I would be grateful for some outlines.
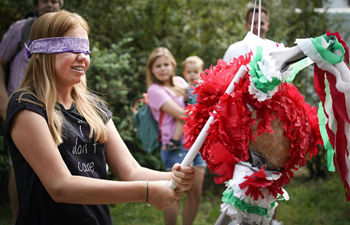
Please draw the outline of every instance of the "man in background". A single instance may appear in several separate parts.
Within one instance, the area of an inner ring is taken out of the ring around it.
[[[226,63],[230,63],[233,58],[236,58],[241,55],[244,55],[252,50],[249,46],[245,40],[244,40],[233,43],[229,46],[224,55],[223,59]],[[276,43],[270,40],[266,39],[266,34],[269,29],[269,15],[267,9],[261,6],[261,13],[260,34],[260,38],[265,40],[265,44],[272,45],[276,46]],[[254,7],[249,7],[246,13],[245,22],[245,27],[247,32],[251,31],[252,21],[253,19]],[[256,8],[254,18],[253,28],[252,30],[253,34],[258,35],[259,12],[259,8]],[[276,216],[277,208],[272,220],[272,225],[283,225],[283,222],[277,221]],[[227,218],[226,221],[230,221]]]
[[[49,12],[59,11],[63,5],[64,0],[33,0],[33,4],[35,9],[35,16],[20,20],[11,25],[4,35],[0,44],[0,107],[1,119],[4,119],[4,112],[9,96],[10,95],[19,88],[24,77],[28,61],[26,59],[24,43],[29,42],[29,35],[31,26],[37,17]],[[10,203],[14,221],[16,220],[18,209],[18,202],[15,178],[13,168],[10,161],[10,168],[8,189],[9,191]]]
[[[247,53],[251,50],[245,43],[244,40],[233,43],[229,46],[224,55],[223,60],[228,63],[234,58]],[[260,34],[260,38],[267,40],[266,38],[266,34],[269,28],[269,17],[268,12],[265,8],[261,7],[261,15]],[[249,7],[246,13],[245,22],[245,27],[248,32],[251,30],[251,26],[253,17],[254,7]],[[259,9],[257,8],[256,7],[255,12],[253,30],[254,35],[258,35],[258,27],[259,13]],[[271,45],[275,43],[271,41]]]

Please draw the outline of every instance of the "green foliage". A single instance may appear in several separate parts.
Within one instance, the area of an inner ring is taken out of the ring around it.
[[[9,156],[7,151],[4,147],[4,137],[2,136],[0,136],[0,190],[7,190],[8,179],[9,171]],[[0,199],[8,198],[7,197],[7,192],[0,191]],[[1,125],[0,128],[2,128]],[[1,200],[0,202],[1,204]]]
[[[319,36],[325,33],[328,26],[327,14],[315,12],[315,8],[320,6],[327,1],[321,1],[285,0],[283,1],[274,1],[269,5],[270,19],[270,29],[268,33],[268,37],[272,37],[273,40],[277,40],[284,43],[287,46],[293,46],[296,38],[306,38]]]
[[[318,146],[319,151],[317,155],[313,157],[312,161],[308,160],[306,165],[310,174],[310,177],[313,178],[324,178],[331,173],[328,172],[327,163],[327,150],[322,146]]]
[[[132,48],[120,49],[131,39],[126,39],[116,44],[111,44],[110,49],[99,49],[99,43],[96,43],[91,50],[91,64],[87,74],[87,82],[90,89],[99,95],[103,95],[108,103],[110,104],[110,108],[113,113],[113,118],[124,139],[127,140],[132,140],[132,130],[126,129],[132,124],[131,109],[131,103],[127,96],[131,95],[134,96],[139,93],[133,93],[137,88],[137,83],[134,79],[139,76],[135,75],[139,72],[134,69],[135,59],[131,57]]]
[[[28,15],[30,13],[34,13],[34,9],[32,6],[32,0],[22,0],[18,1],[8,0],[0,0],[0,22],[1,20],[0,27],[0,37],[2,37],[5,32],[9,27],[10,25],[16,21],[21,19]]]

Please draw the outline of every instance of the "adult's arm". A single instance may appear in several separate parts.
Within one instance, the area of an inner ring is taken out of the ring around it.
[[[172,116],[176,119],[180,119],[185,116],[186,116],[185,111],[182,107],[177,104],[171,97],[168,90],[166,92],[166,88],[159,85],[151,85],[148,89],[148,95],[149,101],[150,106],[156,109],[157,110],[161,110]],[[176,82],[178,86],[182,86],[182,87],[186,88],[188,85],[184,79],[179,77],[175,77],[177,78],[174,78],[174,82]]]
[[[181,119],[182,117],[186,116],[185,110],[177,104],[174,100],[170,98],[161,106],[161,110],[171,115],[175,118],[177,119]]]
[[[5,77],[4,68],[5,64],[15,57],[15,54],[19,52],[17,52],[18,47],[18,43],[20,43],[21,39],[22,28],[24,25],[26,20],[20,20],[11,25],[2,38],[0,45],[0,113],[3,118],[5,112],[4,112],[9,96],[8,96],[6,87],[5,82]]]

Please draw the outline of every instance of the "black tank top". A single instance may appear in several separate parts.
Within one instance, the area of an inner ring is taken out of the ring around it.
[[[47,117],[45,109],[36,104],[24,101],[18,101],[18,98],[21,93],[17,91],[11,98],[9,102],[5,127],[5,140],[11,156],[15,173],[19,202],[19,210],[16,225],[59,225],[73,224],[76,225],[111,225],[112,223],[108,205],[85,205],[58,203],[54,201],[49,195],[33,170],[23,157],[14,144],[10,134],[11,123],[15,115],[21,110],[28,109],[44,117],[47,122]],[[72,175],[77,175],[102,179],[107,179],[105,152],[104,144],[100,144],[89,138],[89,126],[85,119],[80,115],[74,105],[67,111],[62,105],[57,104],[61,111],[64,117],[63,132],[63,143],[58,146],[61,155]],[[101,102],[101,107],[106,115],[103,121],[107,122],[111,118],[112,114]],[[38,103],[36,98],[30,95],[22,95],[22,97]]]

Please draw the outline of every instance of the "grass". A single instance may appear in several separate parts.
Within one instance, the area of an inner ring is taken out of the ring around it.
[[[298,179],[293,180],[290,184],[285,187],[290,196],[290,200],[282,203],[279,205],[277,215],[278,219],[284,222],[284,225],[341,225],[350,224],[350,202],[347,203],[344,192],[343,185],[336,174],[332,174],[327,180],[311,180],[305,181]]]
[[[164,223],[163,216],[163,212],[159,211],[152,207],[150,207],[145,204],[135,203],[130,204],[118,204],[111,207],[111,212],[114,224],[123,225],[163,225]],[[203,197],[194,225],[213,225],[220,214],[221,195],[225,188],[224,185],[218,185],[210,184],[208,178],[203,190]],[[182,211],[183,202],[186,200],[185,195],[182,200],[181,207],[179,212],[183,212]],[[177,222],[178,224],[182,224],[181,216],[179,216]]]
[[[288,192],[290,197],[289,201],[280,202],[277,212],[277,219],[284,222],[284,225],[341,225],[350,224],[350,202],[346,202],[343,186],[339,178],[334,173],[324,180],[307,180],[303,178],[295,178],[289,184],[284,187]],[[163,213],[153,208],[141,203],[133,203],[131,204],[117,204],[111,206],[111,214],[115,225],[160,225],[164,224],[163,219]],[[211,177],[208,176],[205,183],[203,196],[199,211],[195,221],[193,225],[213,225],[220,214],[221,195],[224,189],[224,185],[217,185],[213,184]],[[0,204],[0,225],[7,225],[11,224],[11,217],[8,202]],[[181,219],[179,216],[177,224],[181,224]],[[184,196],[182,201],[186,201]]]

